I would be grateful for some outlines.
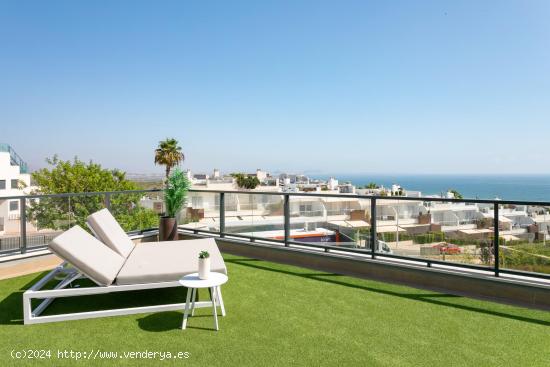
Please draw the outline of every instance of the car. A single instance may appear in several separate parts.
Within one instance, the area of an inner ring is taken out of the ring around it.
[[[450,255],[459,254],[461,253],[461,249],[459,246],[452,244],[444,242],[433,246],[431,247],[439,249],[440,254],[445,254]]]

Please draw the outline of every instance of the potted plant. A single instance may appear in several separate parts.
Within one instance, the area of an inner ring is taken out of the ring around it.
[[[159,228],[159,241],[171,241],[177,239],[177,224],[176,215],[182,208],[186,204],[188,191],[190,187],[190,183],[184,173],[179,169],[175,169],[173,173],[168,177],[164,191],[165,212],[163,216],[160,217]]]
[[[199,269],[198,273],[200,279],[208,279],[208,278],[210,271],[210,256],[208,251],[201,251],[199,254]]]

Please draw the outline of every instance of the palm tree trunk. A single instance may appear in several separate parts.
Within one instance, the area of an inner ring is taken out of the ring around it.
[[[166,178],[168,179],[170,175],[170,173],[171,167],[167,165],[166,168]]]

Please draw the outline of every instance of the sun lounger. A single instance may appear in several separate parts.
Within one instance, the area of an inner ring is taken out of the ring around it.
[[[164,242],[154,242],[135,245],[118,224],[109,212],[105,210],[97,215],[92,215],[89,224],[93,231],[102,241],[94,237],[79,226],[75,226],[53,239],[49,246],[50,250],[65,261],[62,265],[53,270],[23,295],[24,323],[29,324],[89,318],[173,310],[181,310],[185,307],[184,303],[85,312],[58,315],[40,316],[45,308],[56,298],[148,289],[176,287],[180,286],[179,280],[185,275],[196,272],[198,268],[198,253],[204,249],[210,253],[212,271],[227,273],[223,259],[214,239],[204,239]],[[88,278],[98,285],[97,287],[65,288],[78,278]],[[61,274],[66,277],[52,290],[40,290],[43,286]],[[42,303],[33,310],[31,306],[32,299],[43,299]],[[196,307],[211,307],[211,302],[196,302]],[[221,304],[221,296],[216,303]]]

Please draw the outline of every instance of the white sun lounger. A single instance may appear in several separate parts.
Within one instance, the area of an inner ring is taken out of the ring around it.
[[[223,259],[214,239],[205,239],[165,242],[154,242],[135,245],[129,238],[107,210],[103,210],[90,216],[88,224],[103,242],[95,238],[80,227],[75,226],[53,239],[49,246],[50,250],[65,261],[23,294],[24,324],[30,324],[111,316],[185,309],[185,303],[159,305],[43,316],[40,315],[52,301],[57,298],[159,288],[179,287],[179,281],[183,276],[198,271],[198,253],[204,249],[210,253],[212,271],[228,274]],[[65,288],[78,278],[88,278],[99,286],[94,287],[74,288]],[[53,290],[41,290],[46,283],[60,275],[65,276]],[[195,302],[195,307],[212,307],[212,302]],[[31,304],[32,299],[44,299],[33,311]],[[222,307],[222,316],[225,312],[221,294],[216,302]]]

